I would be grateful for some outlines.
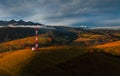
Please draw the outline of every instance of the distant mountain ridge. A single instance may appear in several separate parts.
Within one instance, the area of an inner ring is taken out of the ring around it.
[[[27,21],[20,20],[18,21],[14,20],[6,21],[0,20],[0,26],[15,25],[43,25],[39,23],[35,23],[31,21],[25,22]]]

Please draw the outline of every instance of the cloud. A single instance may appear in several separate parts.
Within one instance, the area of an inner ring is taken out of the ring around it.
[[[120,0],[0,0],[0,15],[1,13],[0,19],[19,19],[30,20],[40,22],[46,24],[66,25],[81,24],[85,23],[92,26],[102,26],[111,24],[112,25],[120,25],[119,21],[120,19]]]
[[[101,26],[103,27],[94,27],[90,29],[110,29],[119,30],[120,28],[120,26],[103,26],[105,27]]]
[[[10,16],[10,15],[7,10],[2,9],[0,5],[1,10],[0,8],[0,19],[4,19]]]
[[[109,26],[107,25],[112,26],[120,25],[120,19],[106,19],[102,21],[99,22],[105,25],[105,26]]]

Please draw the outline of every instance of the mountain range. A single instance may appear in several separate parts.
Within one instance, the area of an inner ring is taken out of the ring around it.
[[[4,26],[13,25],[41,25],[43,24],[33,22],[31,21],[25,22],[27,21],[20,20],[18,21],[14,20],[6,21],[0,20],[0,26]]]

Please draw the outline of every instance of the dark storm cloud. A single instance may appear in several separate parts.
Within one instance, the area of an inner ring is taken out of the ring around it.
[[[0,19],[17,19],[21,18],[21,19],[37,21],[43,23],[47,24],[70,25],[79,25],[84,24],[93,26],[97,26],[101,25],[105,26],[110,25],[120,25],[120,5],[120,0],[0,0],[0,14],[3,14],[0,17]]]

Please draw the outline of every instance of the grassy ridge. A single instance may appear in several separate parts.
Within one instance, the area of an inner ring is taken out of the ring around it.
[[[86,47],[87,46],[92,46],[102,44],[110,41],[110,38],[107,38],[107,36],[99,34],[91,34],[87,33],[87,34],[82,33],[84,34],[80,33],[82,34],[78,35],[78,38],[73,41],[73,45],[74,43],[77,47],[78,45],[81,46],[85,47],[84,46]]]
[[[120,41],[114,41],[116,42],[112,42],[101,45],[95,46],[97,48],[106,48],[113,47],[120,46]]]
[[[0,59],[0,75],[5,74],[9,74],[13,76],[35,76],[39,75],[44,76],[52,74],[50,73],[54,74],[53,76],[59,75],[60,76],[63,74],[68,76],[73,76],[73,73],[81,75],[89,75],[87,74],[89,71],[90,76],[94,76],[99,74],[100,72],[100,75],[104,75],[103,76],[116,73],[119,74],[118,70],[120,69],[120,67],[116,67],[118,66],[119,66],[119,58],[117,58],[110,56],[104,55],[106,54],[94,53],[95,52],[88,54],[87,52],[92,49],[88,48],[74,47],[64,46],[55,46],[53,47],[39,48],[40,51],[34,51],[36,52],[29,50],[31,49],[25,49],[12,52],[11,51],[9,55],[9,52],[4,54],[3,52]],[[111,73],[111,68],[113,68],[118,71],[114,71],[114,73]],[[94,71],[90,71],[91,68]],[[102,72],[99,71],[103,70],[102,71]],[[106,71],[107,69],[109,71]],[[104,69],[102,68],[105,67]],[[116,69],[114,68],[118,68]],[[106,70],[104,70],[105,68]],[[65,72],[66,71],[68,72]],[[105,72],[105,75],[104,74]]]
[[[13,75],[17,75],[18,73],[26,63],[29,63],[29,61],[32,57],[34,54],[34,52],[28,49],[23,49],[25,50],[20,50],[12,52],[8,53],[10,54],[5,55],[1,58],[0,59],[0,69],[5,71],[7,73]]]
[[[33,36],[34,37],[29,37],[21,39],[11,41],[2,43],[0,45],[0,52],[11,51],[12,51],[16,50],[21,49],[32,46],[36,43],[34,43],[35,41],[35,37]],[[48,43],[47,38],[48,37],[40,36],[39,37],[39,43],[43,45]]]
[[[120,56],[120,41],[116,41],[114,42],[107,43],[105,44],[96,46],[93,48],[97,48],[98,50],[101,49],[103,49],[101,50],[107,53],[111,53],[109,54]]]
[[[54,66],[54,65],[62,63],[67,61],[75,57],[87,52],[85,49],[75,48],[73,48],[65,46],[60,46],[62,47],[54,47],[42,48],[38,49],[41,51],[35,52],[31,51],[30,49],[26,49],[13,52],[11,54],[7,54],[7,55],[1,58],[0,59],[0,69],[4,70],[4,71],[8,72],[14,76],[33,76],[38,72],[41,70],[45,69],[46,68]]]
[[[28,76],[33,76],[39,72],[40,71],[46,68],[52,67],[56,65],[57,64],[59,64],[67,61],[71,59],[87,52],[88,51],[84,48],[85,49],[80,48],[76,48],[75,46],[75,48],[71,47],[67,47],[65,46],[63,47],[56,47],[49,49],[51,48],[47,49],[42,49],[41,51],[37,52],[33,59],[33,61],[32,59],[30,63],[28,63],[24,68],[22,73],[21,71],[21,76],[23,75]]]

